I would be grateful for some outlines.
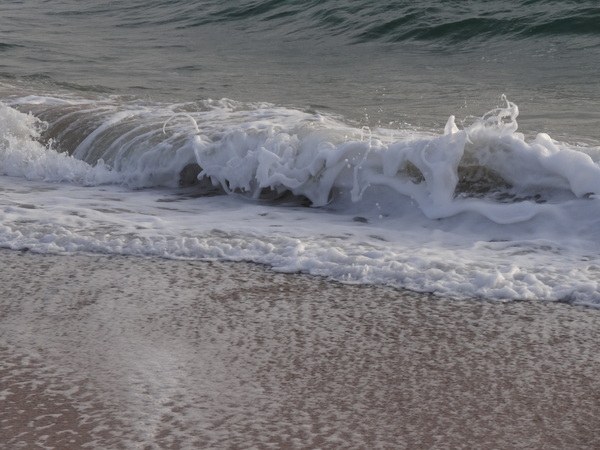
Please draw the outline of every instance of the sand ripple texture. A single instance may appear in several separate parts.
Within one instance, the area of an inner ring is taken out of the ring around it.
[[[7,449],[344,449],[348,448],[399,449],[493,448],[514,449],[599,449],[600,403],[599,312],[566,305],[530,302],[490,303],[479,301],[448,301],[385,288],[343,285],[319,278],[270,272],[262,267],[245,263],[195,262],[89,255],[56,256],[3,250],[2,255],[2,291],[0,301],[0,447]]]

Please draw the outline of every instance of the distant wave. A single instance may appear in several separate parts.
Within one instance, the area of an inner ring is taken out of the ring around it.
[[[450,44],[470,41],[474,39],[483,40],[498,38],[520,39],[539,36],[582,35],[586,34],[599,36],[600,8],[582,8],[559,16],[556,6],[531,15],[526,7],[493,11],[470,12],[458,9],[448,11],[437,8],[416,8],[410,15],[393,14],[395,10],[383,11],[378,19],[369,24],[365,31],[356,36],[356,41],[363,42],[372,41],[399,42],[411,40],[424,41],[438,41]],[[388,19],[382,16],[393,17]]]
[[[263,0],[190,2],[179,0],[167,2],[143,2],[143,10],[137,3],[115,4],[113,9],[96,10],[94,14],[103,12],[121,15],[121,27],[138,27],[163,26],[182,29],[230,23],[243,30],[276,34],[289,38],[316,40],[337,37],[351,44],[375,42],[393,43],[404,42],[434,43],[442,46],[473,42],[485,42],[495,39],[522,39],[566,35],[600,37],[600,6],[595,2],[588,0],[565,3],[555,0],[464,2],[427,1],[423,2],[403,1],[372,2],[364,0],[316,0],[300,3],[291,1]],[[137,12],[130,15],[132,9]]]
[[[4,43],[0,42],[0,52],[11,49],[11,48],[20,47],[17,45]]]

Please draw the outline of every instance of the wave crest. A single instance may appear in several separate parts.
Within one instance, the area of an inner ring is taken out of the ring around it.
[[[90,183],[121,183],[136,188],[148,186],[191,184],[202,181],[198,188],[213,191],[215,186],[227,193],[240,193],[255,199],[291,195],[308,199],[313,206],[361,204],[367,192],[383,199],[401,196],[413,203],[430,219],[453,216],[465,212],[476,212],[498,223],[510,223],[530,219],[543,208],[543,203],[600,194],[600,168],[594,159],[600,157],[598,149],[581,149],[554,141],[545,133],[528,141],[517,129],[518,106],[508,101],[461,130],[456,124],[454,116],[450,116],[443,132],[439,135],[400,130],[355,128],[337,117],[262,104],[247,104],[226,100],[180,105],[146,105],[113,102],[83,103],[30,99],[21,99],[19,108],[32,110],[46,122],[46,129],[39,133],[40,120],[5,106],[0,112],[16,140],[5,139],[3,153],[5,173],[39,179],[62,180]]]

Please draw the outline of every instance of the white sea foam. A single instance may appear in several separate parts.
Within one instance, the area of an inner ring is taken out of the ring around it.
[[[542,134],[529,141],[517,131],[517,106],[509,102],[461,130],[450,117],[442,135],[395,131],[380,129],[367,133],[335,117],[260,104],[247,105],[224,100],[191,106],[157,107],[113,103],[91,107],[69,103],[71,121],[62,125],[78,133],[92,123],[100,123],[70,151],[86,161],[91,151],[101,162],[94,165],[56,151],[70,136],[59,130],[66,112],[45,126],[32,116],[2,106],[0,168],[6,176],[0,179],[0,246],[16,249],[28,248],[41,252],[96,252],[174,258],[246,260],[267,264],[280,271],[305,272],[347,282],[384,284],[457,297],[563,300],[600,305],[598,280],[600,188],[597,148],[578,148],[557,142]],[[167,176],[176,179],[191,160],[201,167],[198,177],[210,180],[232,196],[198,197],[206,187],[131,190],[154,180],[163,185]],[[288,192],[308,198],[315,207],[261,200],[266,192]],[[50,129],[63,139],[46,145],[39,142]],[[29,104],[44,106],[45,98]]]
[[[38,140],[45,124],[30,114],[24,114],[12,108],[0,103],[0,174],[10,176],[23,177],[30,180],[56,182],[69,182],[87,185],[93,185],[118,182],[118,178],[99,160],[93,167],[86,163],[64,153],[59,153],[53,149],[41,144]]]

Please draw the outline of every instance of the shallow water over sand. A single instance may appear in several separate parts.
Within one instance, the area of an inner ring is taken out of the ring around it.
[[[0,440],[13,448],[111,448],[466,448],[592,448],[597,446],[600,411],[598,372],[600,361],[598,355],[600,312],[566,305],[524,302],[499,304],[476,301],[447,301],[391,289],[343,285],[318,278],[270,272],[259,266],[242,263],[193,262],[83,255],[61,256],[1,251],[5,284],[0,304],[2,426]]]

